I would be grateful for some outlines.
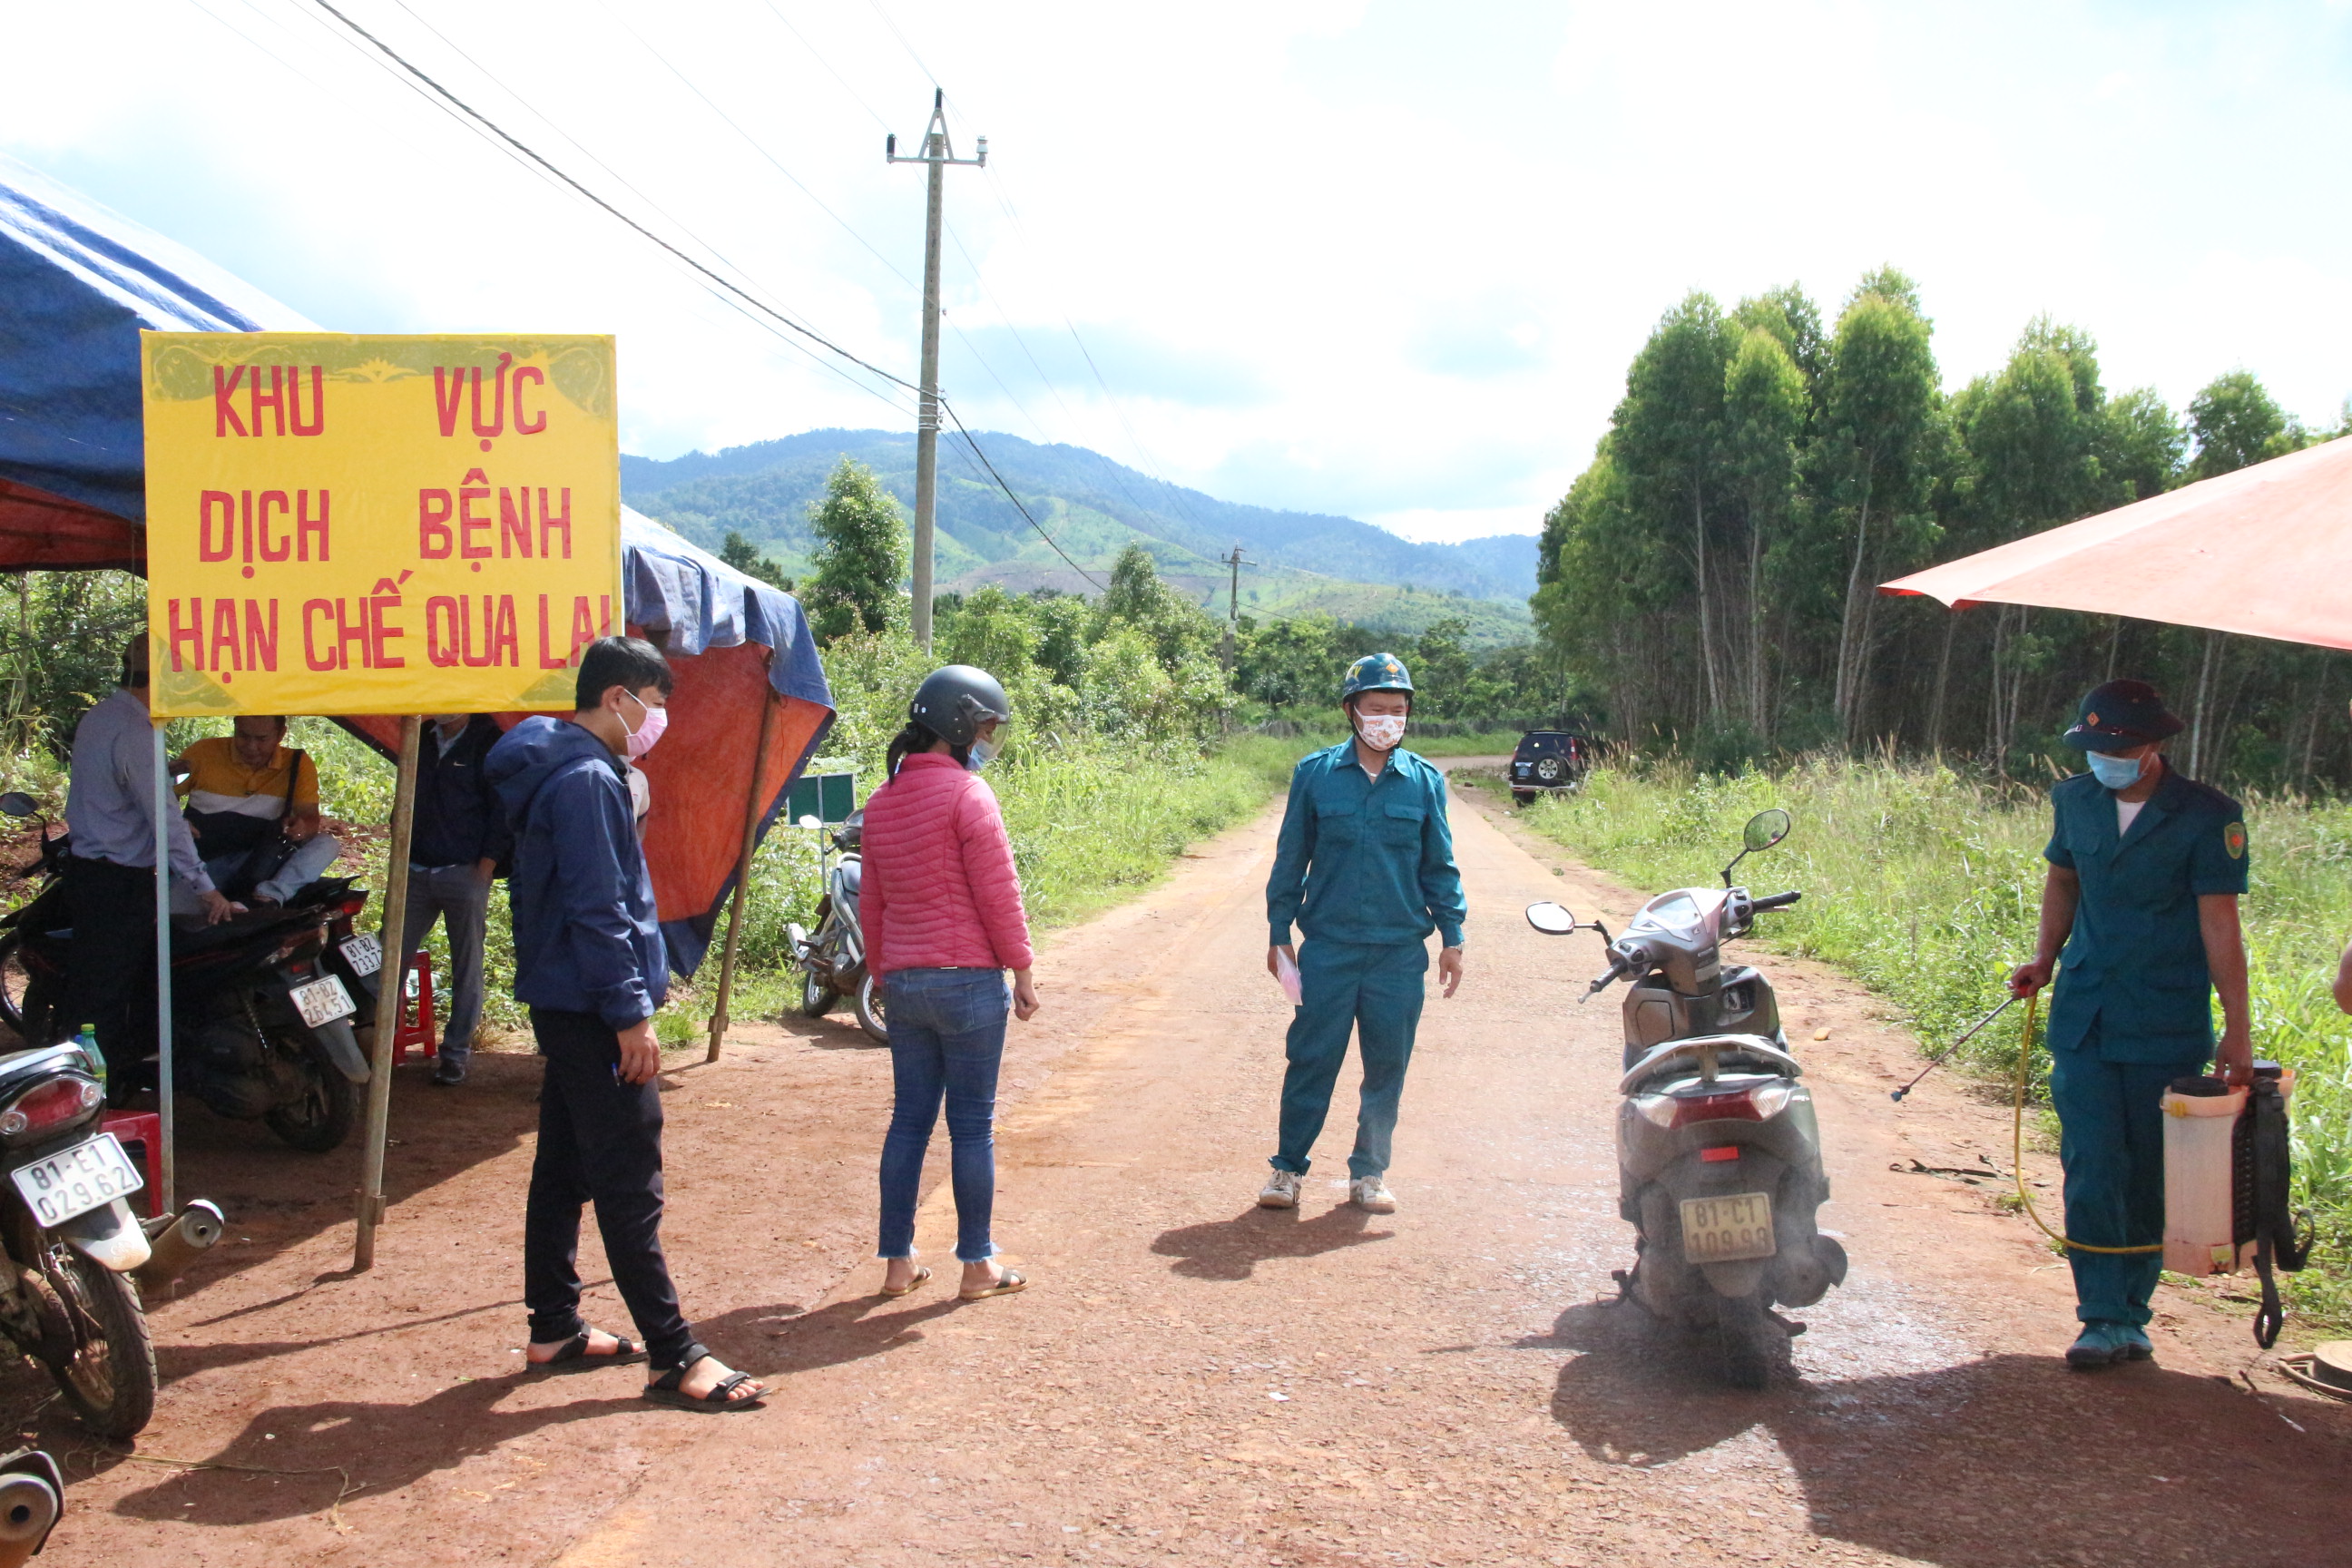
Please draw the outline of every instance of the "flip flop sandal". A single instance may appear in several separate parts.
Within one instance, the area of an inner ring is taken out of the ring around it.
[[[615,1336],[617,1346],[614,1352],[607,1354],[593,1354],[588,1348],[593,1330],[584,1330],[563,1343],[548,1361],[541,1363],[527,1363],[526,1370],[532,1373],[568,1373],[638,1362],[646,1358],[646,1348],[625,1337]]]
[[[686,1373],[703,1356],[671,1369],[644,1388],[644,1397],[652,1402],[705,1413],[722,1413],[760,1408],[768,1390],[745,1400],[730,1397],[741,1385],[756,1381],[750,1373],[737,1371],[730,1373],[703,1396],[686,1394],[681,1386]]]
[[[963,1290],[959,1292],[959,1300],[965,1301],[976,1301],[1018,1292],[1025,1289],[1028,1282],[1023,1275],[1009,1268],[1002,1269],[999,1280],[991,1287],[979,1290]]]
[[[880,1296],[892,1299],[900,1298],[912,1293],[932,1278],[932,1270],[927,1266],[919,1266],[907,1285],[898,1288],[883,1287],[877,1291]]]

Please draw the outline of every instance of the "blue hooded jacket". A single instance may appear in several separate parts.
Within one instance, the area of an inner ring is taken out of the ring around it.
[[[504,808],[515,839],[509,890],[516,955],[515,997],[531,1007],[595,1014],[617,1032],[653,1016],[667,996],[667,963],[648,870],[635,834],[631,801],[620,762],[599,739],[572,722],[534,716],[519,723],[490,750],[483,767]]]

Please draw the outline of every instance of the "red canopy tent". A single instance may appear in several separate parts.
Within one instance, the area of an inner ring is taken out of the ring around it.
[[[2004,603],[2121,616],[2335,648],[2352,648],[2352,608],[2341,576],[2352,564],[2352,439],[2337,439],[1973,554],[1881,585],[1885,595],[1931,596],[1957,609],[1979,603]]]

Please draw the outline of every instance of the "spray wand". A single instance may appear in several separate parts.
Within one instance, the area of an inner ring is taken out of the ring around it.
[[[1990,1025],[2019,999],[2013,993],[1972,1026],[1941,1051],[1907,1084],[1891,1093],[1892,1100],[1899,1103],[1926,1078],[1969,1040]]]

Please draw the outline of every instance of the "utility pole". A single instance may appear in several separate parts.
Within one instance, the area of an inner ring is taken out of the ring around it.
[[[933,111],[919,154],[901,157],[895,152],[895,132],[886,138],[886,163],[916,163],[928,164],[927,228],[922,309],[920,388],[918,435],[916,509],[912,568],[911,631],[927,652],[931,646],[937,447],[940,421],[938,381],[940,251],[943,219],[943,170],[950,165],[985,167],[987,138],[978,138],[976,158],[962,161],[953,156],[944,117],[943,89],[935,89]]]
[[[1235,668],[1237,652],[1237,630],[1238,570],[1244,560],[1244,548],[1236,542],[1228,556],[1218,559],[1230,567],[1228,626],[1223,641],[1223,664],[1229,673]]]

